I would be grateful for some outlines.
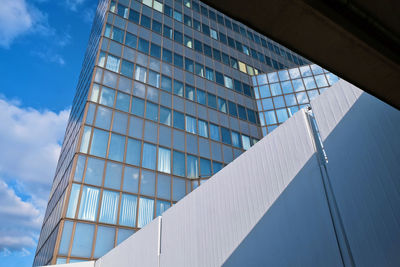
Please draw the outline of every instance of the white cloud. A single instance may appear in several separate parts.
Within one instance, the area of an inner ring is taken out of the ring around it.
[[[0,250],[3,254],[9,251],[20,251],[34,247],[39,233],[51,186],[69,114],[68,109],[57,113],[50,111],[41,111],[31,108],[22,108],[17,101],[8,101],[0,96],[0,204]]]
[[[30,32],[34,32],[43,35],[54,35],[54,30],[48,26],[47,20],[47,16],[39,10],[34,6],[29,4],[24,0],[1,0],[0,17],[0,47],[8,48],[17,37]]]
[[[50,50],[42,51],[32,51],[32,55],[34,55],[40,58],[44,61],[52,63],[55,63],[61,66],[65,65],[66,64],[65,60],[63,56],[59,54],[54,52],[53,50],[49,49]]]
[[[73,11],[77,11],[79,6],[83,5],[86,1],[87,0],[65,0],[65,4],[69,9]]]

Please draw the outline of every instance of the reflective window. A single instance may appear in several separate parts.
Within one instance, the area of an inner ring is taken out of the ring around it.
[[[80,185],[76,184],[73,184],[71,190],[69,201],[68,208],[66,215],[66,217],[71,218],[75,218],[75,215],[78,202],[79,195],[80,189]]]
[[[140,156],[141,146],[141,142],[137,140],[128,138],[127,148],[126,157],[126,163],[139,166],[140,161]]]
[[[114,134],[111,135],[109,153],[108,158],[113,160],[120,161],[122,162],[123,160],[125,148],[125,137],[120,135]]]
[[[171,110],[167,108],[160,106],[160,123],[170,126],[171,124]]]
[[[140,193],[144,195],[153,196],[155,195],[155,173],[150,171],[144,170],[142,170],[141,179],[140,189]]]
[[[154,104],[150,102],[147,102],[146,107],[146,118],[154,121],[158,121],[158,105]]]
[[[96,188],[85,186],[83,186],[78,217],[79,219],[84,220],[95,221],[97,216],[97,211],[99,196],[100,190]]]
[[[195,88],[191,86],[187,85],[184,87],[186,87],[185,90],[186,88],[185,93],[185,97],[190,100],[194,101],[195,92]]]
[[[173,200],[176,201],[180,200],[182,198],[186,195],[186,185],[185,180],[177,178],[173,178]]]
[[[167,173],[171,173],[171,152],[170,150],[165,148],[159,147],[158,152],[158,171]]]
[[[102,226],[98,226],[97,233],[95,248],[94,255],[93,255],[95,258],[99,258],[104,255],[114,247],[115,232],[115,228],[111,227]]]
[[[196,134],[197,132],[196,122],[196,118],[189,116],[186,115],[186,131],[191,133]]]
[[[148,82],[150,85],[155,87],[158,88],[160,87],[160,74],[156,72],[150,70],[149,73],[149,82]]]
[[[119,190],[121,186],[122,169],[122,165],[117,163],[109,162],[107,163],[105,179],[104,183],[104,187],[111,188]]]
[[[82,179],[85,166],[86,157],[81,155],[79,155],[78,158],[76,165],[76,167],[74,177],[74,181],[76,181],[80,182]]]
[[[96,159],[98,158],[93,158],[89,157],[88,159],[84,183],[89,184],[100,186],[102,185],[102,181],[104,168],[104,160]]]
[[[111,70],[109,71],[119,72],[120,60],[118,57],[113,56],[109,54],[107,58],[106,69]]]
[[[138,223],[138,227],[143,227],[147,224],[153,220],[154,212],[154,200],[152,199],[145,198],[141,197],[139,201],[139,208]]]
[[[231,135],[229,129],[228,129],[224,127],[219,127],[221,128],[221,132],[222,142],[227,144],[231,144]]]
[[[208,138],[208,123],[205,121],[203,121],[199,119],[198,121],[199,125],[199,135],[203,137]]]
[[[198,161],[197,157],[191,155],[187,155],[187,177],[190,178],[198,178],[199,176]]]
[[[166,199],[170,199],[171,195],[171,177],[166,175],[159,174],[157,178],[157,197]]]
[[[210,138],[217,141],[220,141],[219,128],[218,126],[211,123],[209,124],[210,130]]]
[[[154,171],[156,164],[156,146],[151,144],[145,143],[144,142],[143,149],[143,153],[142,166],[146,168],[153,169]]]
[[[121,228],[118,230],[117,245],[118,245],[128,238],[129,237],[134,233],[134,230]]]
[[[248,136],[242,135],[242,145],[245,150],[248,150],[251,146],[250,142],[250,138]]]
[[[64,223],[62,236],[61,239],[59,249],[59,254],[63,255],[67,255],[68,253],[70,241],[72,234],[73,222],[69,221],[65,221]]]
[[[184,130],[185,128],[185,119],[184,114],[176,111],[174,111],[174,118],[173,116],[174,123],[174,127],[180,129]]]
[[[156,216],[159,216],[165,211],[169,208],[171,207],[171,206],[170,202],[165,201],[157,200],[156,205],[157,206],[156,209]]]
[[[112,110],[110,109],[99,106],[98,109],[96,119],[95,126],[108,130],[110,129],[112,113]]]
[[[226,113],[227,112],[226,103],[225,99],[219,98],[218,99],[218,107],[219,111]]]
[[[121,74],[122,74],[131,78],[132,76],[133,78],[134,64],[128,61],[124,60],[122,60],[121,69]]]
[[[178,95],[179,96],[183,97],[184,88],[183,83],[176,80],[174,80],[174,94]]]
[[[268,112],[264,112],[265,118],[268,125],[270,124],[274,124],[278,121],[276,121],[275,112],[273,111],[266,111]]]
[[[181,176],[185,176],[185,157],[184,153],[179,152],[174,150],[173,153],[173,174],[176,175]]]
[[[139,170],[138,168],[130,167],[125,167],[124,175],[123,190],[124,191],[132,193],[138,193],[139,175]]]
[[[127,129],[128,115],[125,114],[120,112],[115,112],[114,117],[112,130],[119,133],[124,134],[125,134]]]
[[[288,119],[288,115],[286,109],[277,109],[276,111],[278,119],[278,122],[281,123],[282,123]]]
[[[201,169],[200,172],[201,178],[202,178],[206,177],[211,176],[211,161],[207,159],[203,158],[201,158],[200,161],[200,165]]]
[[[113,191],[103,190],[102,201],[100,209],[99,222],[107,223],[112,224],[116,224],[117,220],[118,205],[119,199],[119,193]]]
[[[143,100],[139,98],[133,97],[132,100],[132,113],[135,115],[142,117],[144,116],[144,100]]]
[[[199,89],[197,89],[197,102],[201,104],[206,105],[206,93],[203,91]]]
[[[123,194],[122,194],[120,211],[119,224],[125,226],[135,227],[136,223],[136,219],[137,201],[137,197],[133,195]]]
[[[240,134],[236,132],[232,131],[231,130],[232,145],[236,147],[241,147],[240,138]]]
[[[91,224],[81,223],[77,223],[76,226],[73,242],[71,253],[71,256],[76,257],[81,257],[90,258],[91,256],[92,247],[95,225]]]
[[[172,82],[171,78],[168,77],[163,75],[161,81],[161,89],[162,89],[168,92],[172,92]]]

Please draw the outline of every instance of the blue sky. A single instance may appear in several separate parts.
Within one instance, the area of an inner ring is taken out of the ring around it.
[[[0,219],[0,266],[32,266],[33,258],[49,193],[63,138],[68,117],[89,35],[97,0],[2,0],[0,12],[0,104]]]

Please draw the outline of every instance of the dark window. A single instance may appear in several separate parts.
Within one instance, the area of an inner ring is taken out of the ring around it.
[[[201,14],[207,16],[208,16],[208,11],[206,7],[202,6],[201,7]]]
[[[238,33],[239,33],[239,27],[236,23],[232,23],[233,30]]]
[[[149,52],[149,43],[148,41],[141,38],[139,38],[138,50],[144,53],[148,54]]]
[[[151,43],[151,47],[150,52],[151,56],[158,58],[162,57],[161,56],[161,47],[153,43]]]
[[[221,85],[224,85],[224,78],[222,73],[215,71],[216,82]]]
[[[133,97],[132,100],[132,113],[137,116],[143,117],[144,113],[144,100],[141,99],[136,97]]]
[[[243,51],[242,44],[240,42],[236,41],[235,40],[236,48],[236,49],[242,52]]]
[[[221,52],[218,50],[214,48],[213,49],[213,58],[216,60],[221,61]]]
[[[272,67],[271,60],[268,56],[265,56],[265,60],[268,65]]]
[[[161,82],[161,89],[166,90],[164,91],[172,92],[172,79],[166,76],[162,75]]]
[[[209,18],[215,21],[216,20],[216,16],[215,12],[214,12],[211,10],[209,10]]]
[[[238,69],[238,61],[234,58],[231,57],[230,59],[231,63],[231,67],[237,69]]]
[[[210,28],[206,25],[203,23],[202,26],[202,32],[207,35],[210,36]]]
[[[152,30],[160,34],[162,33],[162,24],[154,20],[152,22]]]
[[[192,27],[192,18],[190,16],[184,15],[184,24],[190,27]]]
[[[192,2],[192,6],[193,10],[194,10],[198,12],[200,12],[200,8],[198,3],[194,2]]]
[[[173,112],[173,117],[174,127],[180,129],[185,130],[185,118],[184,114],[176,111]]]
[[[183,44],[183,34],[180,32],[175,30],[174,33],[174,39],[175,41],[181,43],[179,44]]]
[[[164,5],[164,14],[166,14],[168,16],[172,17],[173,15],[173,9],[167,5]]]
[[[141,19],[141,23],[139,24],[145,27],[150,29],[151,27],[151,19],[148,17],[142,14]]]
[[[237,117],[237,108],[236,104],[230,101],[228,101],[229,114],[232,116]]]
[[[193,19],[193,28],[199,31],[201,31],[201,23],[195,19]]]
[[[190,72],[194,72],[194,64],[193,60],[191,60],[187,58],[185,58],[185,70]]]
[[[227,44],[227,38],[225,34],[222,34],[220,31],[219,35],[220,37],[220,41],[225,44]]]
[[[178,95],[182,97],[183,97],[184,87],[183,83],[179,81],[175,80],[174,81],[174,94]]]
[[[163,61],[167,62],[171,64],[172,64],[172,52],[170,50],[163,48]]]
[[[203,52],[202,43],[199,41],[195,39],[194,40],[194,49],[197,51],[202,53]]]
[[[126,34],[125,45],[126,45],[132,48],[136,48],[137,42],[137,37],[135,35],[128,33]]]
[[[231,144],[231,135],[229,129],[228,129],[224,127],[219,127],[221,128],[221,132],[222,142],[227,144]]]
[[[241,106],[242,105],[237,105],[238,109],[239,118],[243,120],[247,120],[246,110],[245,107]]]
[[[217,19],[218,23],[219,23],[223,25],[224,25],[224,20],[222,16],[218,14],[217,15]]]
[[[209,46],[205,44],[204,45],[204,54],[210,57],[212,57],[212,48]]]
[[[164,36],[171,39],[173,38],[173,32],[171,28],[165,25],[163,27],[163,36]]]
[[[227,65],[229,66],[230,64],[230,59],[228,55],[224,53],[222,53],[222,62]]]
[[[132,9],[130,9],[129,18],[129,20],[134,22],[138,24],[139,24],[140,15],[141,14]]]
[[[233,48],[235,48],[235,43],[234,39],[233,39],[230,37],[228,37],[228,45]]]
[[[179,54],[174,53],[174,65],[179,67],[183,68],[183,56],[177,55]]]
[[[243,90],[244,94],[251,97],[252,95],[251,91],[251,87],[248,85],[244,83],[243,84]]]
[[[234,90],[238,92],[242,92],[242,83],[239,81],[235,79],[234,80]]]
[[[256,124],[257,123],[256,120],[256,116],[254,111],[250,109],[247,109],[247,112],[249,121]]]
[[[207,94],[208,106],[216,109],[217,107],[217,105],[216,96],[212,94],[208,93]]]

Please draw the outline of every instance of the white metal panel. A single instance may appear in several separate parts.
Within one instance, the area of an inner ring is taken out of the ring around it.
[[[250,232],[292,180],[313,156],[315,152],[304,111],[300,111],[294,116],[269,135],[263,139],[241,156],[214,176],[204,184],[163,214],[163,228],[161,236],[162,251],[160,259],[161,266],[221,266]]]
[[[327,167],[332,186],[356,266],[400,266],[400,137],[400,111],[395,109],[344,81],[340,81],[311,103],[317,121],[328,159]]]

